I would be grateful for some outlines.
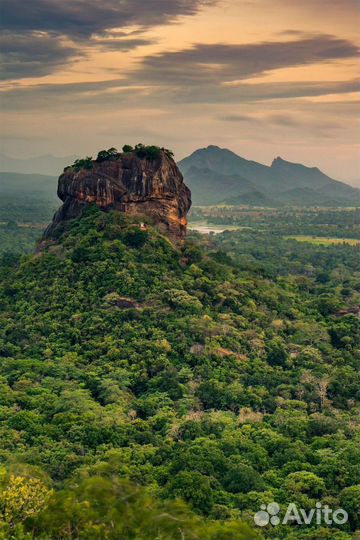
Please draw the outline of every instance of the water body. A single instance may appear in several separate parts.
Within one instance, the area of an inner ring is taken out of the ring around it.
[[[191,223],[187,226],[190,231],[194,231],[198,232],[202,234],[208,234],[212,233],[217,234],[221,233],[227,230],[232,231],[241,229],[241,227],[231,226],[214,225],[206,224],[195,223]]]

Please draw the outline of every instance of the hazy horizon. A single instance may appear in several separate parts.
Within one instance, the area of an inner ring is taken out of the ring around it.
[[[49,158],[61,160],[62,159],[80,157],[77,153],[66,155],[55,155],[50,153],[48,154],[36,154],[20,158],[20,161],[24,161]],[[341,178],[333,176],[332,174],[325,170],[319,169],[329,177],[347,184],[353,187],[360,188],[360,178]],[[195,148],[187,154],[179,157],[175,153],[174,157],[177,162],[179,162],[183,159],[189,156],[196,151],[200,149],[204,149],[208,146],[218,146],[211,144],[201,148]],[[4,157],[9,159],[19,160],[14,156],[0,153],[0,171],[7,172],[12,172],[3,170],[2,167],[1,158]],[[264,162],[255,159],[253,160],[264,165],[269,166],[276,157],[280,157],[286,161],[291,161],[286,159],[283,155],[279,156],[275,156],[268,162]],[[225,148],[245,159],[251,159],[246,156],[240,154],[229,148]],[[308,167],[317,167],[316,163],[306,163],[300,163]],[[34,173],[38,172],[29,170],[29,174]],[[301,162],[294,160],[293,163],[299,163]],[[122,151],[120,147],[118,151]],[[96,153],[98,149],[93,153]],[[59,175],[61,172],[59,169]],[[37,174],[43,174],[42,172]],[[14,170],[13,172],[18,172]]]

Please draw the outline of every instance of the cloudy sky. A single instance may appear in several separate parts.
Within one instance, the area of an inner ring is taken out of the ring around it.
[[[268,164],[277,154],[286,159],[320,167],[333,177],[349,180],[359,177],[358,122],[358,38],[359,8],[356,0],[174,0],[2,0],[0,47],[2,54],[2,80],[1,103],[2,114],[1,151],[9,155],[26,157],[48,153],[56,155],[90,155],[101,148],[141,142],[171,147],[179,160],[195,149],[212,144],[230,148],[244,157]]]

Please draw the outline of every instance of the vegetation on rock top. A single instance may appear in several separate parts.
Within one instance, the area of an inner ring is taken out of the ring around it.
[[[123,146],[122,150],[123,154],[133,154],[142,159],[144,158],[151,160],[158,159],[163,151],[169,158],[175,156],[171,150],[153,145],[146,145],[139,143],[133,147],[127,144]],[[86,157],[78,159],[71,165],[64,168],[64,172],[72,170],[78,171],[82,169],[92,169],[94,161],[91,155]],[[95,161],[98,162],[106,161],[113,158],[117,158],[122,155],[116,148],[112,147],[107,150],[103,150],[99,151]]]

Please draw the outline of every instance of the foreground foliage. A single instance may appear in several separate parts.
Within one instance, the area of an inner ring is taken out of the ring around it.
[[[213,238],[189,241],[181,251],[154,230],[141,231],[137,223],[116,212],[105,214],[91,207],[58,245],[24,260],[4,256],[1,267],[1,457],[9,472],[4,475],[1,503],[4,537],[25,538],[160,538],[246,539],[258,537],[246,528],[262,504],[277,501],[283,510],[292,501],[309,510],[317,502],[347,509],[351,520],[338,531],[321,526],[314,531],[279,526],[275,531],[280,539],[328,538],[349,539],[360,523],[356,513],[358,493],[357,384],[358,320],[352,313],[339,316],[339,311],[358,300],[357,281],[351,275],[356,269],[356,249],[352,246],[307,246],[292,240],[255,240],[236,232]],[[14,509],[23,495],[30,512],[9,519],[6,510],[11,493]],[[259,534],[273,539],[273,529],[264,528]],[[25,484],[31,495],[21,492]],[[34,479],[24,484],[23,477]]]

